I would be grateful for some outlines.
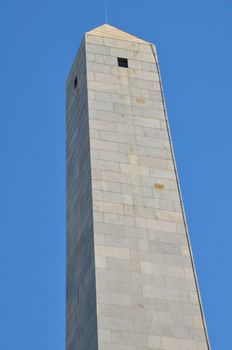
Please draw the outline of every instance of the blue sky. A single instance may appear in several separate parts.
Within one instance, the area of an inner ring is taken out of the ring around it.
[[[1,161],[0,178],[0,312],[0,350],[64,350],[65,328],[65,80],[84,32],[102,24],[104,20],[104,1],[50,0],[31,1],[0,0],[0,157]],[[108,0],[108,13],[109,23],[156,44],[158,53],[176,158],[198,276],[212,349],[229,349],[231,345],[232,283],[231,276],[232,254],[231,204],[232,192],[231,186],[232,174],[231,152],[232,146],[231,130],[232,32],[232,2],[228,0],[158,0],[136,1]]]

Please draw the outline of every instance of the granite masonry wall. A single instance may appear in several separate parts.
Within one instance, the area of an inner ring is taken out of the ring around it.
[[[96,294],[95,271],[94,250],[92,198],[90,156],[88,112],[87,93],[86,64],[85,46],[83,41],[67,81],[66,91],[67,95],[66,106],[66,125],[67,193],[67,263],[66,286],[66,350],[97,350]]]

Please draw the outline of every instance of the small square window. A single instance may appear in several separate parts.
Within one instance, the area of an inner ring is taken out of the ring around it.
[[[77,87],[77,75],[74,80],[74,91]]]
[[[121,67],[128,68],[128,59],[126,58],[122,58],[118,57],[117,60],[118,58],[118,66]]]

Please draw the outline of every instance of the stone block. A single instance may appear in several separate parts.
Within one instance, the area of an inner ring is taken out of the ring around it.
[[[109,257],[113,257],[123,259],[128,259],[130,258],[130,254],[128,249],[124,248],[113,247],[104,245],[96,245],[95,248],[95,252],[96,256]]]
[[[154,335],[148,335],[148,344],[149,348],[156,349],[161,349],[162,345],[161,344],[161,337]]]

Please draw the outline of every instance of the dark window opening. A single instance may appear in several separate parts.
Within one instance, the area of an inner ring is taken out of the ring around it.
[[[128,68],[128,59],[124,58],[117,57],[119,58],[117,58],[118,60],[118,66],[121,67]]]
[[[74,91],[76,89],[77,85],[77,75],[74,80]]]

